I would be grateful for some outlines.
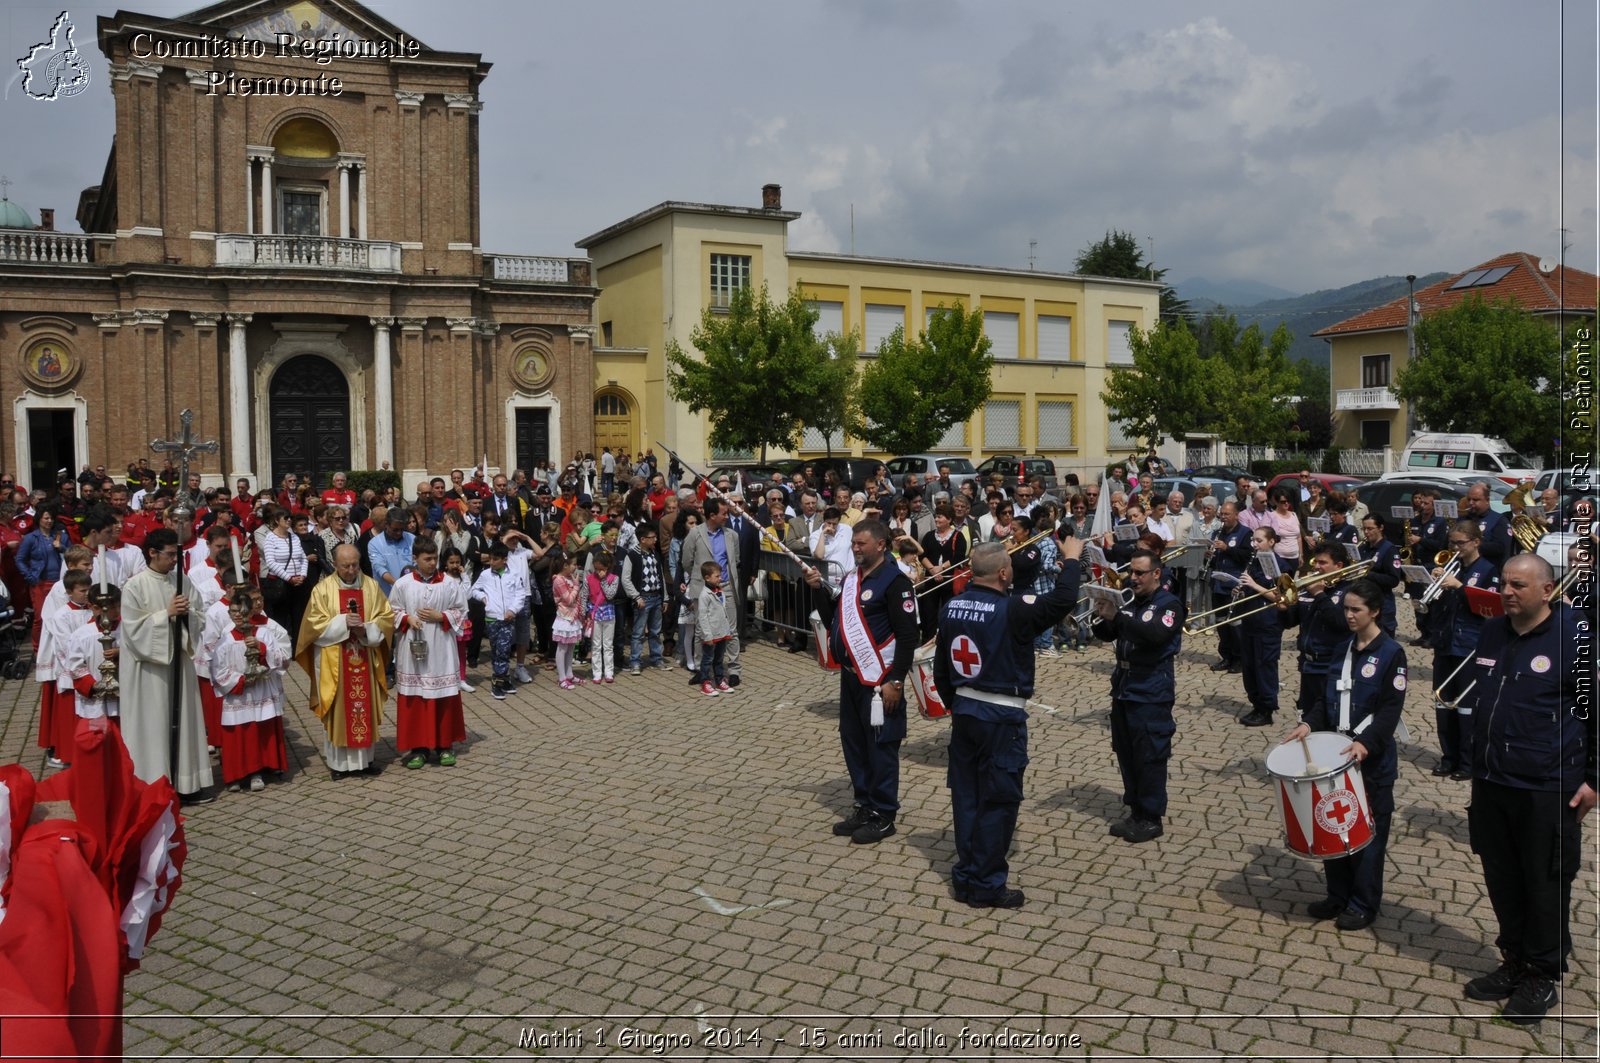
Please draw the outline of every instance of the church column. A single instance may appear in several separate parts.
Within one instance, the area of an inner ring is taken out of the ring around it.
[[[357,181],[357,192],[358,202],[357,217],[358,225],[357,238],[364,241],[368,239],[368,202],[367,189],[368,183],[367,166],[365,162],[357,162],[355,165]]]
[[[246,223],[245,233],[253,235],[255,232],[255,203],[254,156],[246,155],[246,182],[245,189]]]
[[[395,460],[393,426],[394,412],[392,372],[391,331],[395,318],[384,316],[368,318],[374,329],[375,340],[374,353],[375,375],[375,443],[377,467],[382,468],[386,464],[393,469]]]
[[[247,313],[231,313],[226,315],[229,326],[229,362],[228,383],[230,407],[229,413],[230,469],[227,487],[232,486],[240,477],[251,478],[252,486],[259,490],[262,485],[255,480],[251,467],[250,395],[252,391],[248,375],[246,327],[254,315]]]
[[[338,166],[339,180],[339,224],[338,235],[342,238],[351,238],[350,195],[350,164],[341,161]]]
[[[274,234],[273,205],[273,193],[272,156],[262,157],[262,187],[263,191],[261,208],[262,224],[262,233],[266,235]]]

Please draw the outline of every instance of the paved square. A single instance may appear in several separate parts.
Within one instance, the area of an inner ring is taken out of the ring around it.
[[[304,675],[291,669],[291,778],[258,794],[231,794],[190,814],[184,885],[142,969],[128,979],[128,1057],[292,1055],[457,1058],[602,1056],[883,1058],[1086,1057],[1521,1057],[1596,1054],[1596,891],[1592,858],[1575,886],[1575,954],[1559,1010],[1532,1030],[1510,1026],[1460,995],[1463,981],[1496,965],[1493,920],[1466,837],[1466,784],[1436,779],[1427,663],[1416,650],[1383,913],[1372,930],[1343,934],[1303,913],[1322,893],[1319,867],[1286,851],[1263,758],[1290,725],[1245,730],[1238,676],[1209,672],[1211,637],[1191,641],[1179,661],[1178,724],[1167,835],[1137,847],[1106,836],[1108,822],[1121,816],[1107,721],[1110,654],[1105,646],[1040,663],[1040,700],[1054,709],[1036,713],[1011,883],[1029,894],[1022,911],[978,912],[950,899],[946,878],[953,855],[944,772],[947,723],[916,718],[904,749],[900,833],[874,847],[853,846],[828,830],[850,802],[835,730],[837,681],[806,658],[761,645],[748,649],[740,693],[712,700],[689,688],[682,669],[559,692],[547,672],[504,703],[489,699],[486,682],[466,700],[470,739],[456,768],[402,769],[385,741],[379,778],[331,781],[317,753],[321,728],[306,709]],[[40,772],[34,683],[5,682],[0,753]],[[1284,706],[1294,704],[1293,644],[1284,652]]]

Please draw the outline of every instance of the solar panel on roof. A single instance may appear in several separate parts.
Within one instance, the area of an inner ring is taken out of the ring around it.
[[[1457,281],[1450,285],[1448,290],[1454,290],[1472,287],[1476,285],[1479,281],[1490,270],[1474,270],[1462,275]]]
[[[1471,286],[1486,286],[1494,284],[1511,272],[1514,267],[1504,266],[1488,270]]]

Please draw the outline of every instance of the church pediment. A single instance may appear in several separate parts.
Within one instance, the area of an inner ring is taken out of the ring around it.
[[[216,28],[230,37],[276,44],[282,34],[290,34],[302,41],[417,41],[422,50],[429,50],[415,36],[407,33],[361,4],[348,0],[296,0],[287,4],[282,0],[236,0],[210,6],[181,17],[179,21]]]

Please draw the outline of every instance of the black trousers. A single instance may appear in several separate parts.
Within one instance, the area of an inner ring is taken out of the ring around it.
[[[1582,860],[1581,828],[1575,810],[1566,806],[1572,795],[1563,792],[1523,790],[1474,778],[1468,812],[1471,847],[1482,863],[1486,888],[1500,928],[1496,943],[1505,958],[1524,962],[1546,977],[1557,980],[1566,972],[1571,943],[1569,928],[1572,886]]]

